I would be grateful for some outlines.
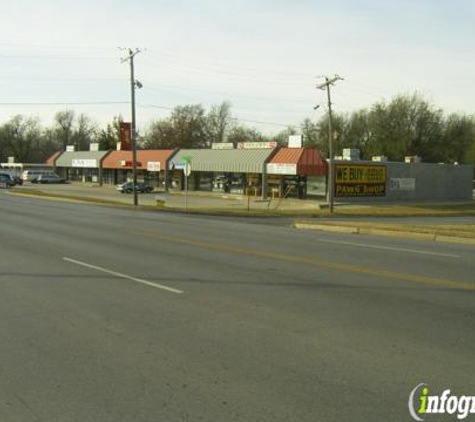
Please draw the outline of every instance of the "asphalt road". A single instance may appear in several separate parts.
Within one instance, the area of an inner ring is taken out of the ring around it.
[[[475,247],[300,231],[285,227],[261,225],[253,221],[145,212],[14,197],[0,191],[0,422],[138,421],[158,422],[193,421],[409,421],[408,398],[413,387],[425,381],[434,393],[449,388],[457,395],[475,395],[475,276]],[[452,419],[428,415],[427,421]]]

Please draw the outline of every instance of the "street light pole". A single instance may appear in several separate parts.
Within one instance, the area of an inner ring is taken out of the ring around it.
[[[330,86],[339,80],[344,80],[340,76],[336,75],[331,79],[325,76],[325,81],[317,86],[318,89],[326,90],[327,92],[328,107],[329,119],[329,164],[328,179],[327,200],[329,207],[329,212],[333,214],[334,208],[334,193],[335,185],[334,162],[334,153],[333,130],[331,101]]]

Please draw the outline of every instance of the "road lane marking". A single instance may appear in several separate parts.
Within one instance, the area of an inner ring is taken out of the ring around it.
[[[413,253],[429,255],[445,257],[456,258],[461,258],[460,255],[444,253],[434,252],[415,249],[402,248],[385,246],[374,245],[362,243],[342,241],[338,241],[326,239],[318,239],[318,241],[327,243],[347,245],[351,246],[366,247],[375,249],[388,250]]]
[[[141,279],[117,272],[101,267],[93,265],[80,261],[65,257],[63,257],[62,260],[78,265],[98,271],[113,275],[118,277],[126,279],[152,287],[167,291],[178,294],[184,293],[183,291],[156,283]]]
[[[287,254],[269,252],[223,244],[202,242],[202,241],[189,238],[184,238],[139,231],[131,231],[135,236],[140,235],[144,237],[148,237],[185,245],[196,246],[220,252],[228,252],[237,254],[269,259],[300,264],[305,264],[321,268],[362,274],[399,280],[409,282],[441,286],[447,288],[464,290],[469,291],[475,291],[475,284],[470,283],[414,274],[404,273],[395,271],[335,262],[306,257],[294,256]]]

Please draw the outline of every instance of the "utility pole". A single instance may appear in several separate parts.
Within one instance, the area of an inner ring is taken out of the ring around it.
[[[131,96],[131,137],[132,159],[133,192],[134,204],[136,206],[138,205],[137,182],[137,158],[136,135],[136,115],[135,96],[135,92],[136,88],[142,88],[142,85],[139,81],[135,80],[134,65],[134,57],[142,51],[138,49],[133,50],[129,48],[127,51],[128,55],[126,58],[122,59],[122,63],[129,61],[130,65],[130,74]]]
[[[329,207],[329,212],[333,214],[334,208],[334,196],[335,182],[334,159],[333,130],[331,101],[330,86],[339,80],[344,80],[340,76],[336,75],[332,78],[325,77],[325,82],[317,85],[317,89],[327,90],[328,107],[329,119],[329,166],[328,179],[327,200]]]

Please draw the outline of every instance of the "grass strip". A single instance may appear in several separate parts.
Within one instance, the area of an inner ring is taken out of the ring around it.
[[[318,222],[319,225],[343,227],[352,227],[372,229],[377,229],[398,232],[405,232],[434,235],[456,237],[475,239],[475,225],[420,225],[397,223],[382,223],[351,221],[333,221],[331,222]],[[312,221],[298,221],[298,223],[312,224]]]

